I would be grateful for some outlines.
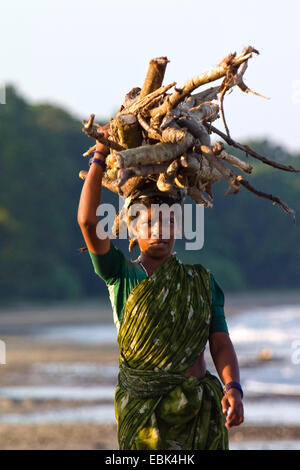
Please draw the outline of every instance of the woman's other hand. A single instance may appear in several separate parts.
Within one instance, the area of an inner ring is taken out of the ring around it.
[[[226,423],[225,425],[227,429],[231,428],[231,427],[240,425],[244,420],[244,416],[243,405],[240,390],[232,388],[225,394],[221,402],[222,408],[223,413],[227,415],[226,418]]]
[[[109,133],[110,131],[110,123],[105,124],[107,125],[97,127],[97,131],[98,133],[102,133],[106,139],[108,139],[110,135]],[[110,149],[102,143],[96,140],[96,150],[100,151],[106,154],[107,156],[110,152]]]

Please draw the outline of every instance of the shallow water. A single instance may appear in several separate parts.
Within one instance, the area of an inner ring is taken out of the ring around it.
[[[117,331],[114,324],[109,325],[100,323],[95,325],[62,325],[41,327],[32,334],[39,338],[44,338],[48,340],[72,342],[84,344],[101,345],[109,344],[117,342]]]
[[[231,338],[241,364],[241,380],[245,395],[245,423],[264,425],[300,425],[300,305],[288,305],[277,307],[258,307],[227,318]],[[76,408],[71,413],[70,408],[22,414],[1,414],[0,422],[23,422],[23,418],[30,422],[67,422],[102,422],[115,420],[113,409],[114,384],[118,373],[118,368],[116,363],[102,364],[81,362],[67,363],[54,363],[33,363],[30,372],[33,386],[29,387],[8,387],[0,389],[0,396],[17,400],[30,398],[34,400],[79,400],[83,402],[94,400],[108,400],[111,404]],[[113,323],[109,325],[71,325],[43,326],[34,330],[33,335],[39,338],[46,338],[54,342],[58,340],[83,344],[102,345],[115,343],[117,336],[116,328]],[[266,356],[266,349],[269,360],[258,360],[259,356]],[[213,372],[211,359],[207,368]]]
[[[230,335],[241,364],[245,364],[241,369],[241,378],[246,394],[251,395],[287,395],[300,396],[300,305],[282,307],[265,307],[243,312],[241,314],[228,319]],[[269,354],[269,360],[262,360],[255,365],[247,365],[247,361],[265,354]]]
[[[0,388],[0,398],[8,398],[14,400],[24,400],[29,399],[41,401],[54,400],[66,401],[67,400],[90,401],[113,400],[115,387],[109,386],[90,386],[84,387],[74,386],[70,387],[60,386],[52,386],[48,385],[46,386],[28,386],[4,387]]]
[[[63,423],[69,423],[76,424],[87,423],[102,424],[115,421],[114,408],[113,404],[106,404],[104,405],[79,407],[77,408],[73,407],[61,409],[55,409],[29,413],[9,413],[0,415],[0,423],[11,424],[30,424]]]
[[[253,441],[233,442],[229,444],[230,450],[300,450],[300,442],[297,440],[280,440],[270,441],[266,440],[264,441]]]

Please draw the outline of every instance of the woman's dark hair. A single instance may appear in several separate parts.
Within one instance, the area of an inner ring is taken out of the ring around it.
[[[157,194],[159,195],[153,195],[145,197],[138,197],[133,200],[130,205],[131,206],[135,204],[142,204],[146,207],[150,209],[152,204],[159,204],[159,205],[164,203],[170,206],[171,206],[176,203],[182,204],[182,202],[175,199],[167,195],[163,195]],[[139,211],[137,211],[137,214],[133,215],[128,214],[128,219],[130,223],[133,220],[139,215]]]
[[[179,201],[167,195],[152,195],[154,196],[144,197],[145,198],[139,197],[133,201],[133,205],[135,203],[139,203],[143,204],[147,207],[151,207],[152,204],[161,204],[165,203],[169,205],[170,206]]]
[[[164,195],[156,194],[158,195],[153,195],[145,197],[140,197],[134,198],[130,205],[131,206],[135,204],[143,204],[147,208],[151,208],[152,204],[167,204],[169,207],[176,203],[182,205],[182,201],[169,196],[170,195]],[[136,219],[140,214],[139,210],[133,215],[131,215],[129,210],[127,218],[128,221],[128,225]],[[129,237],[129,251],[131,251],[133,247],[137,244],[137,239]]]

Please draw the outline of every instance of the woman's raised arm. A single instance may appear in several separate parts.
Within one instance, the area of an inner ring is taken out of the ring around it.
[[[82,188],[78,209],[77,220],[80,227],[88,249],[93,253],[98,254],[104,254],[109,251],[110,245],[110,239],[108,236],[104,238],[99,238],[96,232],[96,228],[99,221],[96,212],[101,200],[102,184],[103,169],[101,165],[94,163],[92,163]],[[104,145],[97,141],[96,144],[96,149],[102,153],[95,155],[97,159],[105,161],[105,155],[108,155],[109,149]],[[109,123],[105,126],[97,128],[99,132],[103,132],[106,137],[108,137],[109,127]]]

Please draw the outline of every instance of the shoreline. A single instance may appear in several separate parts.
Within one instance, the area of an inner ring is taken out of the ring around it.
[[[55,327],[75,326],[75,329],[87,327],[84,331],[85,335],[93,335],[94,325],[112,330],[114,326],[110,304],[99,300],[80,303],[59,303],[48,305],[23,306],[0,309],[0,338],[6,342],[6,365],[1,366],[1,386],[4,394],[0,398],[0,411],[1,415],[18,414],[23,417],[27,415],[52,412],[57,415],[65,409],[82,413],[84,406],[99,406],[112,407],[114,401],[101,400],[100,395],[92,395],[97,387],[114,385],[116,376],[115,370],[118,363],[119,351],[117,342],[104,344],[90,343],[90,336],[85,343],[68,340],[64,333],[57,339],[40,336],[35,333]],[[21,422],[0,422],[0,449],[7,450],[20,449],[44,450],[48,449],[59,450],[75,449],[90,450],[95,449],[118,450],[116,424],[92,420],[93,416],[89,415],[88,419],[72,423],[66,420],[62,422],[57,421]],[[300,424],[267,425],[266,421],[258,425],[257,420],[249,424],[245,423],[238,427],[229,430],[229,441],[237,449],[240,442],[243,448],[251,441],[261,445],[269,445],[268,442],[278,444],[300,439]],[[300,304],[300,294],[282,293],[268,295],[260,293],[258,298],[249,293],[230,296],[225,300],[225,311],[228,316],[237,314],[246,309],[292,304]],[[272,367],[280,362],[276,356],[265,362],[255,355],[241,359],[243,368],[251,368],[266,364]],[[48,399],[42,398],[43,388],[59,387],[60,395],[48,394]],[[20,388],[35,388],[33,395],[20,396]],[[254,404],[257,399],[262,402],[270,396],[249,397]],[[9,395],[5,388],[19,388],[18,393]],[[104,411],[98,411],[101,418],[107,419]],[[274,401],[274,415],[276,411],[276,397],[272,397]],[[296,397],[286,396],[279,398],[288,400]],[[72,391],[71,395],[64,394],[68,389]],[[80,390],[81,396],[75,391]]]
[[[0,327],[8,326],[12,328],[28,325],[49,325],[55,323],[85,323],[89,324],[101,322],[102,323],[113,323],[113,317],[111,303],[110,305],[108,293],[98,298],[86,299],[81,299],[77,301],[29,302],[18,302],[0,305]],[[256,309],[262,307],[275,307],[285,305],[300,305],[300,293],[296,290],[282,291],[259,290],[261,291],[231,292],[225,293],[225,314],[229,316],[240,312],[246,310]]]
[[[90,424],[40,424],[36,425],[20,424],[0,424],[0,450],[118,450],[117,435],[116,424],[104,424],[100,425]],[[229,430],[229,450],[232,443],[235,447],[239,443],[255,442],[260,443],[264,441],[271,441],[275,447],[277,441],[280,448],[280,441],[288,441],[300,439],[300,427],[284,426],[285,427],[251,426],[242,425],[241,427],[233,428]]]

